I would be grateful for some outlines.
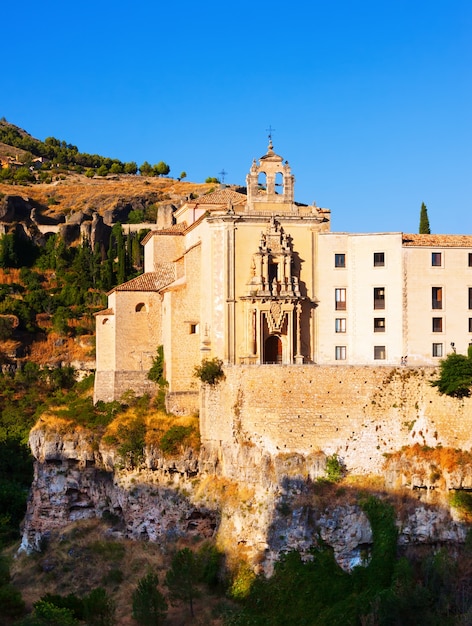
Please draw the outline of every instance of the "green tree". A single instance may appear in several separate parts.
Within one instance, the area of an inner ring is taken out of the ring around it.
[[[85,619],[87,626],[114,626],[115,622],[115,605],[113,601],[108,595],[105,589],[99,587],[90,592],[90,594],[83,599]]]
[[[167,612],[168,606],[163,594],[159,591],[158,586],[159,581],[157,573],[151,572],[139,580],[136,588],[132,595],[132,616],[138,623],[147,626],[158,626],[162,624]]]
[[[200,568],[198,560],[193,552],[189,548],[185,548],[177,552],[172,559],[171,566],[166,575],[165,584],[169,590],[170,597],[173,602],[180,600],[188,603],[191,616],[194,617],[194,609],[193,602],[199,595],[197,584],[199,580]]]
[[[153,169],[158,176],[166,176],[170,173],[170,169],[169,165],[162,161],[161,161],[155,165]]]
[[[108,173],[108,169],[105,165],[101,165],[97,170],[96,173],[99,176],[106,177]]]
[[[440,361],[440,368],[439,377],[431,382],[431,385],[438,388],[439,393],[458,398],[467,397],[471,396],[472,380],[472,360],[471,356],[465,356],[454,352],[450,354],[444,359]]]
[[[427,210],[427,208],[424,202],[423,202],[421,206],[420,214],[419,233],[420,234],[431,234],[429,220]]]
[[[218,178],[214,177],[208,177],[205,179],[205,183],[220,183],[220,180]]]
[[[35,604],[33,613],[19,622],[16,626],[78,626],[79,623],[70,610],[66,608],[59,607],[49,602],[41,600]]]
[[[120,163],[114,162],[111,166],[109,171],[110,171],[111,174],[119,174],[123,172],[123,168]]]
[[[128,162],[124,164],[124,173],[134,175],[137,173],[138,168],[136,162]]]
[[[144,220],[144,211],[139,209],[134,209],[129,212],[128,217],[128,223],[131,224],[138,224],[143,222]]]
[[[141,175],[144,176],[152,176],[153,174],[153,167],[146,161],[145,161],[140,165],[139,170]]]
[[[187,177],[187,173],[184,171],[183,171],[180,173],[179,180],[182,180],[186,178]]]

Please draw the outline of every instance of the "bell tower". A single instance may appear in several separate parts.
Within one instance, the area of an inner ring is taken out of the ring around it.
[[[246,178],[247,186],[247,212],[264,212],[277,213],[296,212],[296,206],[294,202],[294,186],[295,178],[291,173],[291,169],[287,161],[283,162],[283,158],[274,152],[272,142],[270,138],[267,153],[259,159],[259,163],[254,159],[249,173]]]

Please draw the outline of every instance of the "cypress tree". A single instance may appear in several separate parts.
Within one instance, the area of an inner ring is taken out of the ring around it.
[[[427,210],[427,208],[424,202],[423,202],[421,206],[420,217],[419,230],[419,234],[429,234],[431,233]]]

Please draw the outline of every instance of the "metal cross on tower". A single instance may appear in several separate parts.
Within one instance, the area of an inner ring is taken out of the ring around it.
[[[221,183],[225,184],[224,183],[224,178],[228,173],[223,169],[218,174],[221,178]]]
[[[272,141],[272,133],[277,129],[273,129],[270,124],[268,129],[265,130],[270,134],[268,135],[269,141]]]

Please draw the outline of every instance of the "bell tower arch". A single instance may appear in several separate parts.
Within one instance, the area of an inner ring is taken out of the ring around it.
[[[259,164],[255,159],[246,178],[247,186],[247,203],[248,211],[265,211],[290,212],[296,209],[294,202],[294,184],[295,180],[288,162],[274,152],[272,141],[270,138],[267,153],[259,159]],[[265,186],[261,186],[261,181],[265,181]]]

